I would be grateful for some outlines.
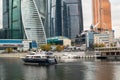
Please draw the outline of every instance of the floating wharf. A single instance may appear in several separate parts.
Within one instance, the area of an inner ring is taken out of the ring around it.
[[[120,47],[102,47],[100,48],[95,48],[95,52],[100,54],[99,58],[102,57],[100,58],[109,59],[113,59],[120,60]]]

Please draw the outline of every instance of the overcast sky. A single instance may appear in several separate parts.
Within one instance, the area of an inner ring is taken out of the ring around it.
[[[115,31],[115,35],[116,37],[120,37],[120,32],[119,34],[120,30],[120,0],[110,0],[111,4],[111,9],[112,19],[112,23],[113,27],[112,27]],[[89,29],[89,27],[92,23],[92,7],[91,3],[92,5],[91,1],[93,0],[82,0],[83,4],[83,15],[84,23],[84,27],[85,31],[87,29]],[[1,9],[2,5],[1,2],[3,1],[1,0],[0,1],[0,28],[2,24],[2,7]]]
[[[2,3],[1,5],[2,1],[3,0],[0,0],[0,29],[2,26]]]

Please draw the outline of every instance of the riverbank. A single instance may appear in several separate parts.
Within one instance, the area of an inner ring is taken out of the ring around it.
[[[70,55],[68,54],[76,56],[75,58],[95,58],[95,57],[94,53],[88,53],[87,51],[87,53],[83,51],[80,51],[76,52],[56,52],[53,54],[56,58],[60,58],[64,55],[68,55],[66,54]]]
[[[77,58],[91,58],[95,57],[94,54],[90,54],[89,52],[89,54],[84,52],[54,52],[53,55],[57,58],[61,58],[65,53],[65,55],[69,54],[73,55],[77,55]],[[29,53],[0,53],[0,57],[14,58],[19,58],[23,57]]]
[[[25,56],[26,55],[28,54],[26,53],[0,53],[0,57],[5,58],[20,58]]]

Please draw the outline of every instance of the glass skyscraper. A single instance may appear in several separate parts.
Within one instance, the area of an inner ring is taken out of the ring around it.
[[[45,31],[47,30],[45,26],[46,20],[46,12],[47,0],[3,0],[3,28],[5,29],[6,33],[7,39],[22,39],[35,40],[39,43],[42,44],[46,43],[46,35]]]
[[[28,39],[32,40],[36,40],[41,44],[46,43],[46,37],[45,28],[44,30],[45,26],[44,28],[45,18],[45,5],[46,7],[45,2],[46,4],[45,0],[21,0],[21,5],[22,19],[23,24],[25,33],[27,38]]]
[[[5,31],[5,37],[8,39],[23,39],[23,35],[24,33],[22,25],[21,16],[21,0],[3,0],[3,27]]]
[[[51,6],[52,10],[51,9],[52,13],[52,19],[53,23],[50,23],[55,27],[53,27],[55,31],[55,36],[63,36],[71,38],[73,38],[77,35],[82,33],[83,29],[83,21],[82,6],[82,0],[52,0],[52,8]]]
[[[68,30],[69,32],[70,38],[73,38],[77,35],[82,33],[83,29],[83,20],[82,5],[82,0],[62,0],[64,1],[63,6],[63,20],[64,26],[63,24],[64,28],[63,26],[64,32],[65,34]],[[66,21],[65,14],[67,18],[67,19]],[[65,11],[66,9],[67,13]],[[64,22],[67,21],[66,23]]]
[[[55,30],[55,35],[58,36],[62,36],[63,35],[62,32],[62,6],[61,8],[62,4],[62,0],[56,0],[56,7],[55,20],[55,27],[56,25]]]

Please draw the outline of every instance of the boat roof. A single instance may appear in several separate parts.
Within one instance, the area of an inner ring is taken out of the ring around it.
[[[29,54],[25,56],[46,56],[46,54],[39,54],[35,53],[37,54]]]

